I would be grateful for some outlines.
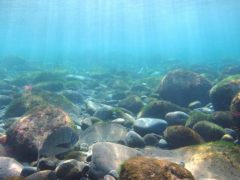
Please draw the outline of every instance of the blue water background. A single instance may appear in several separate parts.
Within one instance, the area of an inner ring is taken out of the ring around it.
[[[10,55],[17,55],[30,60],[36,60],[52,62],[85,62],[90,64],[94,62],[107,62],[138,63],[145,62],[153,64],[156,63],[169,63],[177,61],[182,61],[185,63],[200,62],[209,63],[221,63],[221,62],[240,58],[240,0],[0,0],[0,58]]]

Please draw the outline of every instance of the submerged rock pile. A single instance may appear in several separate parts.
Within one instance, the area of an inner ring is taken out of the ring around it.
[[[220,174],[221,178],[217,177],[213,168],[205,175],[197,173],[191,166],[200,165],[197,159],[190,150],[203,153],[201,148],[206,148],[208,154],[203,158],[216,158],[211,155],[224,156],[222,150],[228,147],[227,155],[231,159],[234,176],[240,175],[240,168],[236,165],[239,158],[233,159],[230,153],[235,154],[239,151],[239,134],[240,120],[239,75],[229,76],[222,80],[216,78],[212,82],[201,74],[187,70],[179,69],[164,73],[149,74],[149,72],[141,74],[134,71],[120,71],[112,70],[83,72],[74,74],[68,70],[37,71],[30,65],[28,71],[19,75],[5,74],[6,80],[0,80],[0,179],[6,178],[19,179],[43,179],[50,180],[54,179],[71,180],[87,179],[91,180],[110,179],[116,180],[174,179],[189,179],[210,178],[206,175],[213,173],[215,178],[226,179],[228,175]],[[194,162],[189,161],[190,156],[194,156]],[[183,156],[184,151],[191,153]],[[221,147],[216,141],[221,141]],[[215,146],[220,148],[215,152]],[[213,142],[210,146],[207,142]],[[10,166],[16,167],[11,169]]]

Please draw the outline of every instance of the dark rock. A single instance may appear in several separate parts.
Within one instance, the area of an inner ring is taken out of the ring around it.
[[[145,157],[136,157],[126,161],[123,165],[120,172],[120,180],[124,180],[129,179],[129,180],[138,179],[149,179],[160,180],[162,179],[167,180],[171,180],[175,179],[178,180],[183,179],[194,180],[194,178],[190,171],[179,165],[166,160],[162,160]]]
[[[126,98],[120,101],[118,105],[121,107],[122,107],[136,114],[140,111],[143,106],[143,102],[142,102],[140,97],[133,95],[131,95]]]
[[[211,89],[210,94],[211,101],[215,110],[218,111],[227,111],[230,109],[230,105],[232,100],[236,94],[240,91],[240,83],[239,78],[240,80],[240,75],[233,75],[235,76],[230,76],[226,78],[219,82]]]
[[[29,167],[24,167],[22,170],[20,175],[24,177],[30,176],[31,175],[37,172],[37,168],[36,167],[32,167],[28,166]]]
[[[174,111],[176,112],[170,112],[165,115],[165,119],[168,123],[168,125],[185,125],[186,122],[189,117],[189,115],[183,112],[179,111]]]
[[[240,92],[236,94],[233,99],[231,103],[230,112],[231,110],[231,116],[232,114],[234,124],[236,124],[239,128],[240,126]]]
[[[58,178],[64,180],[77,180],[81,178],[82,177],[84,177],[89,169],[89,167],[86,163],[80,162],[76,160],[72,159],[61,162],[59,165],[58,165],[55,171]]]
[[[202,138],[201,137],[198,133],[191,129],[183,126],[169,126],[164,132],[164,136],[170,147],[175,148],[183,147],[186,146],[199,144],[203,142]]]
[[[54,171],[46,170],[44,171],[40,171],[31,175],[26,178],[26,180],[57,180],[57,177],[55,172]]]
[[[234,126],[233,119],[231,114],[230,111],[217,111],[213,113],[211,117],[211,122],[215,123],[216,124],[225,128],[229,128]]]
[[[144,148],[145,146],[144,140],[143,139],[140,135],[133,131],[129,131],[127,134],[125,139],[127,146],[135,148]]]
[[[179,69],[176,70],[172,71],[171,71],[165,76],[162,79],[159,89],[159,94],[161,98],[165,100],[170,101],[181,106],[187,107],[189,103],[193,102],[193,101],[197,100],[206,105],[209,101],[209,97],[208,93],[211,88],[211,84],[209,80],[208,80],[202,76],[193,72]]]
[[[167,122],[165,120],[152,118],[139,118],[134,122],[134,126],[133,127],[136,132],[142,136],[143,136],[150,133],[160,134],[164,131],[167,126]]]
[[[43,171],[44,170],[55,170],[56,167],[58,163],[58,160],[49,158],[41,158],[39,161],[39,167],[38,165],[39,170]]]
[[[230,135],[235,139],[237,139],[239,135],[235,130],[229,128],[225,128],[224,130],[225,134],[229,134]]]
[[[183,108],[174,104],[170,102],[159,100],[161,101],[155,101],[155,100],[144,106],[138,115],[138,117],[144,117],[159,118],[161,119],[165,117],[166,114],[170,112],[179,111],[188,112],[188,109]]]
[[[197,123],[193,126],[193,130],[194,130],[201,135],[202,138],[206,141],[213,141],[220,140],[221,138],[224,134],[224,129],[220,126],[218,126],[218,125],[208,121],[201,121]]]
[[[146,146],[154,146],[158,144],[159,140],[160,137],[157,135],[152,133],[150,134],[146,134],[143,138]]]

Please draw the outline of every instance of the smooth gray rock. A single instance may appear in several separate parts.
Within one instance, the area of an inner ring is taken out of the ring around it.
[[[142,136],[146,135],[144,134],[154,133],[158,134],[162,134],[163,132],[166,128],[168,124],[167,123],[165,120],[153,118],[138,118],[134,123],[134,127],[133,125],[134,131],[135,131]]]
[[[173,111],[175,112],[170,112],[165,115],[165,118],[168,123],[168,125],[185,125],[186,122],[189,117],[189,115],[184,112],[180,111]]]
[[[123,162],[129,159],[129,158],[139,156],[143,154],[139,151],[135,149],[126,146],[113,143],[105,142],[101,143],[97,143],[92,146],[92,156],[90,164],[90,169],[89,173],[90,177],[91,178],[95,179],[102,178],[112,170],[117,170]]]
[[[23,167],[20,163],[13,159],[8,157],[0,157],[0,179],[6,178],[7,177],[16,176],[20,176],[20,174],[22,171]]]
[[[127,146],[135,148],[141,148],[145,147],[145,144],[143,138],[137,133],[133,131],[129,131],[127,134],[126,139],[125,137],[125,141],[127,145]]]

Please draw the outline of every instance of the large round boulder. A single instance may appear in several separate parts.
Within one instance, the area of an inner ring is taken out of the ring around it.
[[[62,141],[66,141],[66,138],[71,138],[68,140],[76,141],[77,137],[75,136],[73,128],[75,127],[70,117],[61,109],[50,106],[46,107],[37,108],[30,113],[14,122],[10,127],[7,132],[7,143],[11,146],[18,157],[24,160],[35,160],[39,151],[47,155],[49,154],[45,151],[54,150],[61,152],[62,151],[60,146],[56,146],[60,148],[60,149],[53,149],[55,148],[50,146],[54,145],[58,145],[54,143],[64,144],[68,142],[60,142]],[[53,152],[54,154],[58,154],[58,152]],[[53,133],[57,133],[56,135]]]
[[[210,91],[210,95],[211,101],[215,110],[218,111],[226,111],[230,109],[230,105],[232,100],[236,94],[240,91],[240,75],[233,75],[235,76],[230,76],[226,78],[219,82],[214,86],[212,88]]]
[[[144,157],[135,157],[126,161],[122,166],[120,173],[120,180],[137,180],[135,179],[142,180],[150,179],[155,180],[162,180],[160,179],[169,180],[178,180],[183,179],[190,180],[194,180],[194,178],[190,171],[189,171],[182,166],[179,165],[175,163],[166,160],[152,159],[154,158]]]
[[[231,110],[231,114],[233,118],[234,123],[239,127],[240,127],[240,92],[236,94],[231,103],[231,108],[230,108]]]
[[[197,100],[201,102],[203,104],[207,104],[209,101],[209,91],[211,88],[211,83],[209,80],[198,74],[190,71],[179,69],[171,71],[166,75],[165,75],[161,81],[159,89],[159,94],[161,98],[165,100],[170,101],[181,106],[187,107],[190,103]]]

